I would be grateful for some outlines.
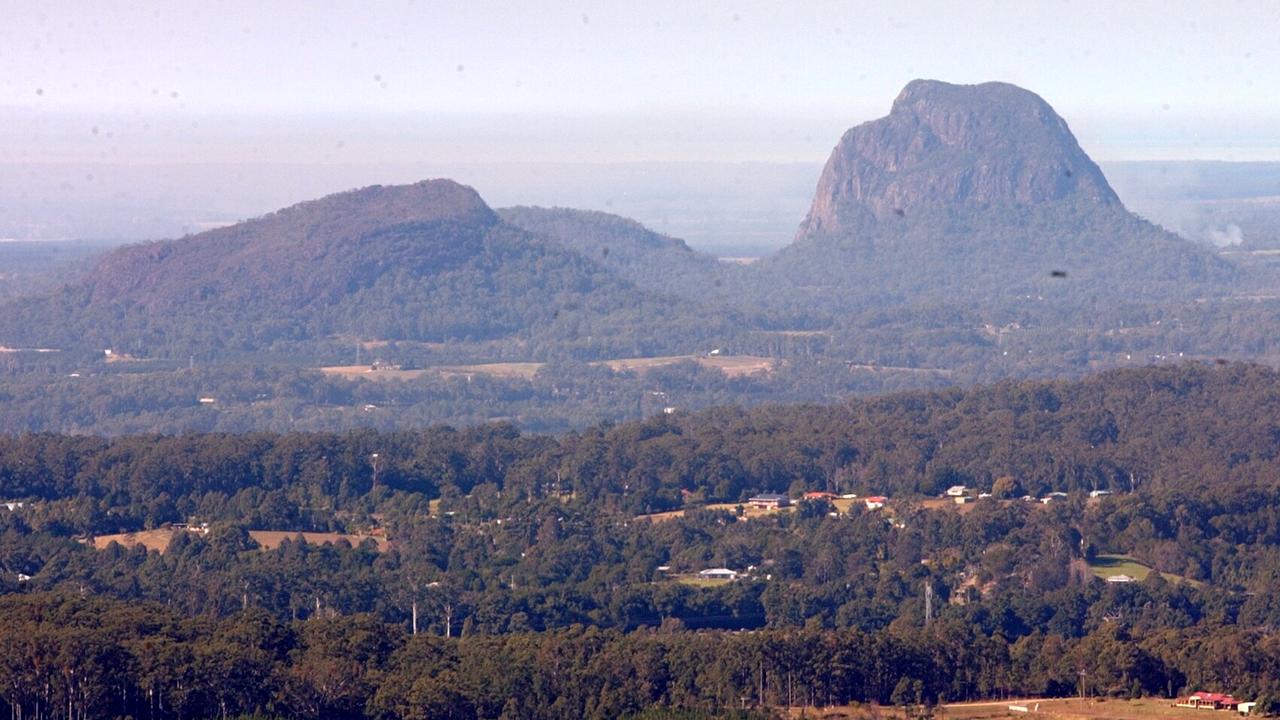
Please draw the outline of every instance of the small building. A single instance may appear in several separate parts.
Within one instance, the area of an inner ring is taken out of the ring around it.
[[[953,500],[955,504],[961,504],[961,505],[970,503],[972,500],[972,498],[968,496],[962,495],[960,496],[954,496]]]
[[[967,491],[966,486],[960,485],[956,485],[947,489],[945,494],[949,497],[958,497],[966,495]]]
[[[216,403],[216,398],[209,396],[203,396],[198,398],[198,402],[202,405],[212,405]]]
[[[1205,692],[1195,692],[1184,698],[1180,698],[1175,702],[1175,706],[1200,709],[1219,710],[1237,710],[1242,703],[1229,694]]]
[[[1106,582],[1111,583],[1131,583],[1136,582],[1136,578],[1125,574],[1119,574],[1106,577]]]
[[[837,495],[833,493],[821,491],[808,491],[802,497],[807,500],[832,500],[837,499]]]
[[[25,507],[25,503],[17,501],[10,501],[2,503],[5,508],[10,512],[14,512]]]
[[[774,493],[765,493],[749,498],[748,503],[751,507],[763,509],[778,509],[790,505],[790,500],[788,496]]]
[[[29,582],[32,578],[32,576],[25,574],[21,573],[17,573],[16,578],[18,583],[22,583]]]
[[[739,577],[737,572],[726,568],[712,568],[703,570],[698,573],[699,579],[716,580],[735,580]]]
[[[882,509],[885,505],[887,501],[887,498],[883,496],[869,496],[863,499],[867,510],[875,510]]]
[[[1089,498],[1097,498],[1111,495],[1113,493],[1109,490],[1092,490],[1089,494]]]
[[[1238,703],[1236,709],[1242,715],[1251,715],[1257,704],[1256,700],[1247,702],[1242,702]]]

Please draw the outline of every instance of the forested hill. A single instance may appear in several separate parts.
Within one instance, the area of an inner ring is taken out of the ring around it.
[[[135,436],[116,439],[31,434],[0,440],[0,710],[54,718],[203,717],[215,706],[227,712],[314,718],[634,718],[654,706],[719,714],[734,708],[876,702],[898,704],[1029,696],[1165,697],[1207,687],[1271,703],[1280,689],[1280,605],[1273,592],[1280,574],[1280,372],[1253,365],[1190,365],[1106,373],[1083,381],[1008,383],[968,390],[897,394],[833,407],[792,406],[668,415],[558,437],[523,435],[508,425],[386,433]],[[785,510],[746,509],[748,495],[778,491],[798,500]],[[961,506],[936,493],[962,483],[971,501]],[[803,494],[837,489],[860,497],[802,499]],[[700,577],[709,568],[733,570],[734,579]]]
[[[682,327],[680,306],[639,291],[591,259],[505,223],[471,189],[444,179],[403,186],[366,188],[303,203],[254,220],[176,240],[128,246],[110,253],[83,279],[48,295],[10,303],[0,315],[0,342],[11,347],[110,348],[147,357],[242,357],[249,353],[298,348],[313,358],[343,337],[433,343],[506,339],[547,350],[552,344],[568,355],[587,336],[595,353],[640,354],[662,353],[663,327]]]
[[[380,434],[365,430],[346,434],[128,436],[110,440],[41,435],[0,438],[0,495],[22,498],[113,497],[133,493],[137,503],[159,495],[235,491],[239,485],[284,487],[294,481],[288,469],[327,445],[322,483],[342,477],[349,493],[369,484],[366,455],[382,447],[382,483],[432,497],[491,484],[508,491],[510,499],[542,496],[553,481],[585,505],[646,512],[679,508],[687,492],[708,500],[734,502],[761,491],[783,492],[803,488],[865,494],[934,495],[954,484],[990,488],[1001,476],[1015,478],[1021,494],[1069,491],[1157,489],[1182,492],[1211,487],[1224,494],[1251,487],[1280,488],[1275,469],[1280,453],[1280,372],[1257,365],[1185,365],[1108,372],[1079,381],[1002,383],[969,389],[901,393],[830,406],[778,405],[662,415],[640,422],[608,424],[558,438],[521,433],[507,425]],[[120,530],[149,520],[114,511]],[[124,460],[128,474],[105,471]],[[164,458],[161,464],[132,464],[147,457]],[[150,522],[177,518],[151,515]]]
[[[551,238],[607,267],[638,287],[660,293],[688,298],[703,302],[725,293],[719,287],[732,268],[721,266],[714,257],[692,250],[684,241],[657,233],[632,220],[607,213],[561,208],[515,207],[497,210],[504,221],[533,233]]]

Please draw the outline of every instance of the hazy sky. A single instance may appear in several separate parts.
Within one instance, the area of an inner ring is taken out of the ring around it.
[[[1087,150],[1100,159],[1191,158],[1280,159],[1280,2],[923,2],[793,3],[721,2],[347,2],[170,0],[156,3],[7,0],[0,32],[0,161],[275,162],[724,160],[821,161],[846,127],[884,114],[903,84],[918,76],[965,82],[1005,79],[1039,92],[1065,116]]]

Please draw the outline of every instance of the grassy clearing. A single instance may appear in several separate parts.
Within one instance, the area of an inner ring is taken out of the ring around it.
[[[485,376],[498,378],[531,380],[545,364],[537,362],[498,362],[461,365],[438,366],[413,370],[372,370],[366,365],[328,366],[319,368],[321,372],[350,379],[379,380],[407,380],[417,378],[429,371],[447,376]],[[593,362],[595,366],[606,366],[615,372],[642,372],[686,361],[692,361],[706,368],[718,370],[727,376],[734,377],[772,372],[781,361],[771,358],[756,356],[724,356],[683,355],[645,358],[627,358]]]
[[[434,367],[430,369],[443,375],[464,376],[478,375],[508,379],[516,379],[531,380],[543,366],[543,363],[531,362],[512,362],[508,363],[487,363],[468,365]]]
[[[340,540],[345,540],[353,546],[357,546],[366,539],[374,540],[380,552],[385,552],[388,546],[388,542],[385,536],[331,533],[250,530],[249,536],[264,549],[274,549],[280,546],[285,539],[296,541],[300,536],[307,544],[331,544],[336,543]]]
[[[1099,555],[1089,564],[1094,575],[1103,579],[1120,575],[1126,575],[1141,581],[1146,579],[1151,572],[1151,568],[1131,557],[1126,555]]]
[[[377,543],[379,551],[385,551],[389,545],[385,536],[376,536],[352,534],[249,530],[250,537],[264,549],[275,549],[287,538],[295,541],[300,535],[306,543],[317,544],[335,543],[339,540],[344,539],[354,546],[366,539],[373,539]],[[176,533],[188,531],[174,528],[161,528],[147,531],[96,536],[91,540],[95,549],[104,550],[114,542],[128,548],[140,545],[151,551],[165,552]]]
[[[715,356],[683,355],[646,358],[630,358],[611,360],[593,364],[607,366],[615,372],[641,372],[686,361],[692,361],[703,367],[718,370],[731,377],[771,372],[779,362],[775,359],[750,355],[739,356],[723,355]]]
[[[372,370],[369,365],[349,365],[347,366],[329,366],[318,368],[321,372],[327,375],[339,376],[348,379],[360,379],[380,381],[395,380],[410,380],[421,376],[426,370]]]
[[[1103,579],[1120,575],[1126,575],[1140,582],[1146,579],[1151,573],[1152,569],[1131,556],[1119,554],[1105,554],[1096,556],[1090,564],[1090,568],[1095,576]],[[1170,582],[1179,583],[1187,583],[1195,587],[1200,587],[1204,584],[1177,574],[1162,573],[1163,577]]]
[[[788,506],[778,509],[764,509],[751,507],[745,503],[730,502],[726,503],[715,503],[704,505],[687,507],[677,510],[654,513],[636,516],[635,520],[644,520],[654,522],[659,522],[682,517],[691,510],[700,508],[710,510],[729,512],[736,515],[738,506],[743,506],[743,519],[754,519],[778,514],[791,512],[795,511],[795,505]]]
[[[153,530],[137,532],[95,536],[92,540],[93,547],[98,550],[105,550],[113,543],[117,543],[124,547],[129,548],[140,545],[151,551],[165,552],[174,535],[178,531],[171,528],[161,528]]]
[[[733,580],[724,579],[704,578],[696,576],[682,576],[673,579],[678,583],[684,585],[701,588],[708,588],[724,586],[734,582]]]
[[[847,514],[851,512],[855,505],[865,507],[862,500],[858,498],[837,498],[830,501],[836,510],[836,511],[842,514]]]
[[[957,504],[951,496],[946,498],[929,498],[921,501],[920,506],[925,509],[934,510],[948,510],[956,512],[963,515],[973,511],[980,502],[991,502],[991,499],[973,500],[964,504]]]
[[[1026,717],[1033,714],[1044,717],[1076,720],[1080,719],[1137,720],[1148,718],[1180,718],[1237,717],[1236,713],[1218,712],[1173,707],[1172,700],[1156,698],[1132,700],[1066,698],[1068,699],[1006,701],[976,704],[964,703],[944,707],[940,717],[964,719]],[[1038,712],[1023,713],[1008,711],[1009,705],[1022,705],[1030,710],[1038,706]]]
[[[749,519],[759,518],[780,513],[794,512],[796,508],[795,504],[777,510],[753,508],[745,503],[731,502],[727,503],[714,503],[695,507],[728,512],[736,514],[737,508],[741,505],[744,511],[742,517]],[[634,519],[658,522],[683,517],[688,510],[694,509],[694,507],[688,507],[677,510],[640,515]],[[837,498],[830,501],[838,513],[847,514],[857,507],[862,507],[863,500],[859,498]]]
[[[1172,707],[1172,700],[1156,698],[1132,700],[1067,698],[1063,699],[1036,699],[1032,698],[950,704],[937,709],[935,717],[962,720],[981,720],[1003,718],[1045,717],[1060,720],[1145,720],[1149,718],[1221,718],[1239,717],[1234,713]],[[905,718],[900,708],[871,705],[857,705],[819,708],[791,708],[786,715],[792,718],[822,718],[826,720],[868,720],[874,718]],[[1028,713],[1009,710],[1010,706],[1027,707]]]

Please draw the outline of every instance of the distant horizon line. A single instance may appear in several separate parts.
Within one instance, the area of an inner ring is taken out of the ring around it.
[[[298,167],[367,168],[384,167],[405,168],[424,167],[478,167],[509,168],[529,166],[598,167],[639,166],[812,166],[825,164],[826,159],[794,160],[754,159],[630,159],[608,160],[544,160],[528,159],[506,160],[399,160],[329,161],[224,159],[204,160],[178,159],[141,159],[129,161],[98,158],[75,158],[13,159],[0,158],[0,166],[50,166],[57,167],[78,166],[143,167],[167,166],[176,167]],[[1267,151],[1264,158],[1238,159],[1211,154],[1207,156],[1089,156],[1098,164],[1216,163],[1223,164],[1280,164],[1280,147],[1249,148]],[[449,179],[425,177],[421,179]]]

